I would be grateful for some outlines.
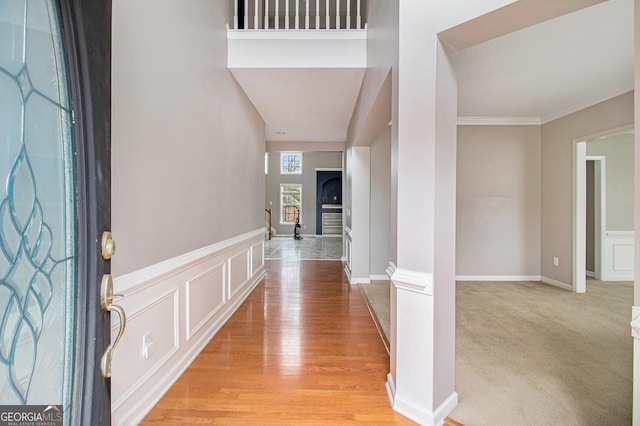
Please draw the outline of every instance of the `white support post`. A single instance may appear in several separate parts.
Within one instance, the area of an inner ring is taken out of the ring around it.
[[[361,29],[361,0],[357,0],[357,29]]]
[[[335,19],[336,25],[336,30],[339,30],[341,25],[340,20],[340,0],[336,0],[336,21]]]
[[[316,23],[315,28],[316,30],[320,29],[320,15],[319,4],[320,6],[319,0],[316,0]]]
[[[269,0],[265,0],[264,5],[265,12],[264,19],[264,29],[269,29],[269,18],[268,14],[269,8]]]
[[[254,29],[259,29],[259,0],[255,0],[255,5],[254,3],[255,8],[254,13]]]
[[[248,0],[245,0],[244,19],[244,28],[245,30],[248,29],[249,18],[248,15],[248,7],[249,3]]]
[[[299,15],[300,17],[299,8],[299,0],[295,0],[295,29],[298,30],[299,28]]]
[[[289,29],[289,0],[286,0],[285,5],[285,29]]]
[[[329,0],[326,0],[326,16],[325,27],[326,29],[330,29],[330,7]]]
[[[306,3],[306,7],[305,24],[305,29],[308,30],[309,28],[309,19],[310,19],[309,15],[309,11],[310,7],[309,4],[309,0],[308,0],[304,3]]]
[[[347,4],[346,19],[346,29],[350,29],[351,27],[351,0],[346,0]]]
[[[274,25],[275,29],[279,29],[279,0],[275,0],[275,8]]]

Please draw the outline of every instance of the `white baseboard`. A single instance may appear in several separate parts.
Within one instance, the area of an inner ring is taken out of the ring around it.
[[[346,263],[345,262],[344,269],[346,274],[349,282],[351,284],[369,284],[371,280],[367,277],[354,277],[351,272],[351,271]]]
[[[594,278],[596,277],[595,272],[591,271],[586,271],[586,276],[591,277],[589,278]]]
[[[456,275],[456,281],[541,281],[541,276],[539,275]]]
[[[414,404],[403,400],[397,394],[396,387],[391,373],[388,373],[386,387],[388,396],[393,410],[422,425],[433,426],[439,426],[443,424],[444,420],[453,410],[458,404],[458,395],[455,391],[432,412],[421,407],[418,407]]]
[[[351,272],[349,268],[347,263],[344,264],[344,269],[345,273],[347,276],[349,282],[351,283],[352,275],[351,277]]]
[[[118,300],[128,314],[127,329],[114,354],[112,372],[112,425],[138,424],[187,368],[265,276],[263,230],[242,235],[114,279],[116,291],[125,295]],[[155,346],[155,353],[148,358],[142,357],[141,344],[145,335],[152,335]],[[112,319],[112,327],[118,326],[118,319]]]
[[[370,275],[370,281],[389,281],[389,277],[385,274],[374,274]]]
[[[542,276],[540,280],[542,283],[557,287],[565,290],[572,291],[573,291],[573,287],[571,284],[567,284],[547,277]]]

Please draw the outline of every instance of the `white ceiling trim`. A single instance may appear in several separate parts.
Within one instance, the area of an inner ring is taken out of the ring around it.
[[[462,126],[477,125],[497,126],[502,125],[540,125],[542,124],[540,118],[536,117],[458,117],[457,124]]]
[[[634,84],[627,84],[606,92],[561,110],[551,113],[540,118],[541,124],[544,124],[592,106],[628,92],[634,90]]]
[[[540,117],[458,117],[457,124],[462,126],[479,125],[493,126],[504,125],[542,125],[595,105],[634,90],[634,84],[629,85],[624,85],[620,87],[604,93],[550,114]]]
[[[347,30],[315,29],[301,30],[277,30],[273,29],[265,30],[234,30],[228,29],[227,35],[228,39],[241,40],[336,40],[367,40],[367,29],[360,30],[352,29]]]

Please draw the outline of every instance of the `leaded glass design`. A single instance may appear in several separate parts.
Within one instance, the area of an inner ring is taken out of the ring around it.
[[[57,4],[54,0],[0,0],[0,180],[4,180],[4,187],[0,189],[0,404],[30,404],[63,405],[68,422],[72,368],[74,287],[75,281],[75,225],[70,104],[67,89],[66,66],[63,55]]]

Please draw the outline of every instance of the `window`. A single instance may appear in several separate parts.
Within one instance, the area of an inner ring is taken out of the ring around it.
[[[268,173],[269,167],[268,155],[268,152],[265,152],[265,157],[264,161],[265,169],[265,175],[269,174]]]
[[[280,223],[283,224],[295,223],[297,218],[300,213],[302,205],[301,203],[302,191],[302,184],[280,184],[280,198],[281,212]]]
[[[302,174],[302,153],[281,153],[281,174]]]

